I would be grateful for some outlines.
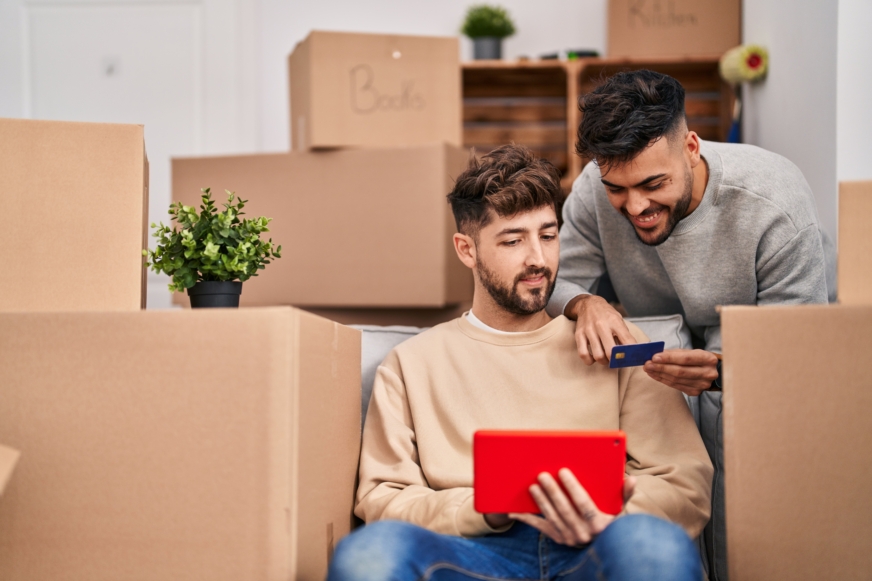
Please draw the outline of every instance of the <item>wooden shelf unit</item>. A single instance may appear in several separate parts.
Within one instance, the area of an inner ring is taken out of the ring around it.
[[[563,174],[563,185],[566,192],[587,162],[574,153],[576,131],[582,115],[578,108],[578,97],[590,91],[607,77],[621,71],[649,69],[673,76],[684,86],[686,93],[686,111],[689,127],[706,140],[725,141],[729,131],[734,99],[733,91],[718,75],[718,57],[697,57],[681,59],[631,59],[583,58],[571,61],[549,60],[523,61],[473,61],[462,64],[464,146],[475,147],[477,154],[485,153],[500,145],[511,142],[526,145],[558,167]]]

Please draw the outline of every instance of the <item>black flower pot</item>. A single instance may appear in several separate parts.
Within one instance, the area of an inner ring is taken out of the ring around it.
[[[498,60],[502,58],[502,38],[498,37],[478,37],[473,39],[473,58],[476,60]]]
[[[238,308],[243,283],[238,281],[200,281],[187,290],[192,308]]]

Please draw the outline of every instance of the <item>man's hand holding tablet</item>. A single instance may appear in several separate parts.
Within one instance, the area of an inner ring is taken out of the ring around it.
[[[530,487],[530,492],[542,512],[542,516],[526,513],[509,513],[507,517],[524,523],[538,530],[556,542],[569,546],[580,546],[590,542],[614,520],[617,516],[600,511],[587,492],[575,476],[569,469],[563,468],[558,473],[560,484],[547,471],[539,475],[538,482]],[[628,501],[632,494],[636,481],[634,477],[628,475],[624,480],[623,490],[624,502]]]

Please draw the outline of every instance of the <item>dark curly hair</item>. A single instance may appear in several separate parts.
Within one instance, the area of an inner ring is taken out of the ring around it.
[[[481,228],[487,225],[492,218],[491,210],[501,217],[510,216],[547,206],[554,208],[561,195],[559,170],[547,160],[537,158],[527,147],[511,144],[502,146],[483,156],[480,162],[473,156],[467,169],[457,179],[453,189],[447,197],[452,209],[459,232],[476,237]]]
[[[685,124],[684,90],[678,81],[670,76],[648,70],[617,73],[594,90],[579,99],[579,107],[583,114],[577,133],[576,154],[594,159],[602,166],[625,163],[633,159],[652,142],[664,136],[670,137]]]

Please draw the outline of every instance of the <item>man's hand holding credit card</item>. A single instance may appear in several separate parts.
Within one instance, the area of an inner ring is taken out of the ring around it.
[[[615,345],[612,349],[609,361],[609,368],[622,368],[636,366],[641,366],[652,359],[655,354],[663,352],[666,344],[662,341],[654,342],[624,345]]]
[[[599,364],[613,368],[633,366],[625,361],[619,362],[609,355],[616,346],[631,346],[638,340],[621,314],[601,296],[585,294],[574,298],[565,306],[564,313],[569,319],[576,319],[575,337],[579,356],[586,365]],[[718,354],[700,349],[667,349],[643,363],[645,373],[653,379],[690,396],[696,396],[705,391],[714,388],[721,390]]]
[[[636,344],[616,345],[612,348],[609,364],[609,368],[621,368],[637,366],[643,366],[646,373],[654,379],[690,395],[698,395],[701,391],[708,389],[714,379],[719,377],[718,355],[701,350],[672,349],[668,351],[664,350],[664,341]],[[689,369],[695,375],[702,374],[702,379],[698,379],[688,374]]]

